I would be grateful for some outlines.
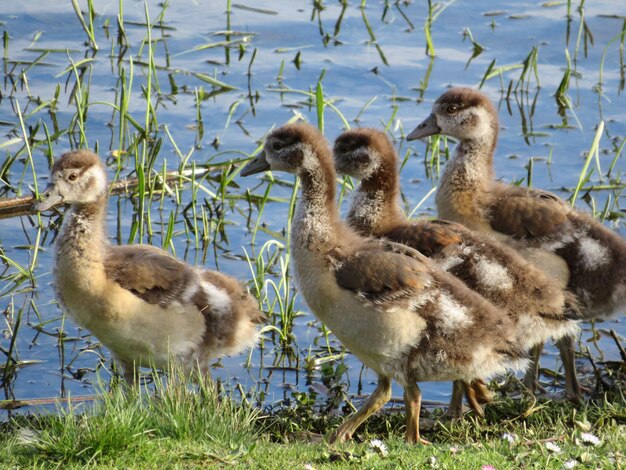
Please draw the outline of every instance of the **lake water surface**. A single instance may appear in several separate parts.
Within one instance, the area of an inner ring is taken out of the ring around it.
[[[532,184],[568,197],[576,185],[597,125],[604,120],[599,157],[601,175],[595,170],[577,202],[581,209],[606,215],[606,224],[625,235],[624,156],[618,154],[626,135],[623,42],[626,8],[623,0],[572,3],[569,19],[567,2],[461,0],[433,5],[431,33],[435,56],[426,55],[427,2],[335,2],[259,1],[245,3],[181,0],[162,6],[161,2],[94,0],[95,52],[70,2],[25,0],[0,4],[0,28],[4,33],[4,79],[0,93],[1,163],[0,198],[30,195],[36,181],[43,188],[51,157],[78,146],[94,148],[108,161],[111,179],[134,177],[136,155],[154,156],[153,171],[176,170],[186,158],[185,168],[249,158],[267,131],[297,116],[318,123],[314,94],[319,81],[325,97],[324,132],[332,140],[348,126],[386,127],[395,139],[400,156],[409,158],[402,171],[403,198],[408,213],[439,183],[426,142],[406,142],[402,137],[428,114],[433,101],[450,85],[480,86],[496,103],[500,111],[501,131],[495,164],[498,177],[527,184],[531,160]],[[171,219],[175,236],[167,247],[192,264],[204,264],[248,281],[256,269],[246,261],[246,254],[254,259],[269,240],[270,268],[258,278],[266,290],[273,324],[286,335],[267,332],[261,345],[248,355],[222,359],[213,374],[229,385],[239,384],[270,404],[293,398],[293,393],[346,388],[349,394],[370,392],[376,378],[324,331],[292,287],[281,283],[281,262],[288,267],[284,243],[294,179],[276,174],[261,215],[257,203],[266,193],[267,178],[228,178],[228,187],[220,186],[226,176],[218,170],[195,185],[153,197],[141,234],[134,234],[140,204],[130,195],[112,196],[107,219],[113,243],[146,242],[162,246]],[[2,369],[5,398],[27,399],[93,393],[97,377],[109,379],[109,353],[92,337],[61,315],[50,284],[57,217],[28,215],[0,220],[0,307],[4,313],[0,361],[20,364],[11,374]],[[626,334],[623,318],[585,327],[580,343],[599,361],[620,358],[615,344],[605,333],[612,328],[623,338]],[[450,384],[425,384],[423,388],[427,400],[447,401]],[[121,129],[117,106],[122,100],[121,89],[126,89],[128,114],[139,124]],[[283,299],[295,298],[292,319],[280,315],[272,282]],[[555,96],[567,68],[571,70],[566,96],[569,109],[558,106]],[[432,193],[413,216],[435,216]],[[542,365],[553,369],[559,365],[554,347],[547,347]],[[149,73],[146,16],[150,18],[154,68]],[[579,359],[581,370],[591,370],[588,359]],[[526,58],[537,65],[523,72]],[[123,19],[124,34],[119,34],[118,15]],[[140,128],[148,128],[149,139],[142,139]],[[153,110],[146,114],[148,93]],[[19,274],[32,271],[33,280]]]

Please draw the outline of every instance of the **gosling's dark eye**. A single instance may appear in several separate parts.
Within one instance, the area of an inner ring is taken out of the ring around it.
[[[76,173],[70,173],[68,177],[68,180],[73,182],[74,181],[78,178],[78,174]]]
[[[280,150],[282,148],[282,144],[281,142],[275,141],[272,145],[273,150]]]
[[[459,108],[457,105],[453,104],[449,104],[446,108],[446,112],[449,114],[455,114],[457,111],[458,113]]]

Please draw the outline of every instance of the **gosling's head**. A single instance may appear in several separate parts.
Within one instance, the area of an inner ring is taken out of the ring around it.
[[[308,124],[299,123],[285,125],[272,131],[266,138],[262,152],[242,169],[241,176],[247,176],[268,170],[275,171],[282,171],[299,175],[317,168],[332,168],[332,163],[327,143],[323,135],[314,127]]]
[[[411,132],[407,135],[407,140],[415,140],[439,133],[456,138],[461,141],[479,139],[491,139],[497,137],[498,123],[498,118],[496,109],[486,95],[470,88],[452,88],[440,96],[434,103],[431,114]]]
[[[80,150],[66,153],[55,162],[51,170],[49,183],[46,189],[42,194],[43,200],[34,206],[36,211],[44,211],[57,204],[85,204],[95,202],[105,194],[107,189],[107,182],[105,169],[98,156],[89,151]]]
[[[334,152],[335,166],[338,173],[365,180],[373,176],[381,170],[388,170],[393,173],[397,164],[397,157],[391,142],[384,132],[369,128],[361,128],[344,132],[335,140],[333,152]]]

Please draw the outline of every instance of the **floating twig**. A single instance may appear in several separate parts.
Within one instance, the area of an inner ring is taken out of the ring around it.
[[[36,199],[32,196],[24,196],[13,198],[0,198],[0,219],[21,216],[36,213],[32,207]],[[113,182],[110,187],[110,194],[114,195],[126,192],[126,191],[139,185],[139,178],[131,178]],[[161,184],[169,183],[181,179],[188,181],[192,174],[192,170],[186,170],[182,172],[166,172],[164,180],[159,173],[156,177],[160,180]],[[192,176],[199,177],[219,167],[218,165],[195,170]],[[151,190],[147,187],[146,192]]]
[[[12,400],[0,400],[0,409],[17,409],[25,406],[46,405],[54,404],[66,401],[78,402],[93,401],[97,399],[98,395],[92,394],[94,395],[82,395],[64,398],[65,397],[54,397],[38,398],[19,400],[14,399]]]

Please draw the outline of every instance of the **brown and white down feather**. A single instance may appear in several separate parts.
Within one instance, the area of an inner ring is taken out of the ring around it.
[[[44,195],[44,201],[37,205],[37,210],[45,210],[59,203],[69,204],[56,245],[54,276],[55,290],[61,307],[79,325],[91,331],[123,363],[127,380],[135,367],[145,366],[165,367],[171,358],[188,373],[198,367],[208,374],[209,360],[227,354],[234,354],[254,344],[258,335],[257,327],[264,319],[254,300],[236,280],[224,274],[193,267],[175,258],[165,251],[149,245],[111,246],[107,240],[104,221],[108,197],[105,170],[97,155],[86,151],[65,153],[52,167],[49,186]]]
[[[542,190],[517,187],[494,181],[493,157],[498,135],[498,116],[495,107],[483,93],[467,88],[451,88],[435,101],[431,115],[407,136],[409,140],[420,138],[439,133],[455,137],[459,142],[444,172],[436,198],[439,216],[461,223],[474,230],[489,233],[501,240],[505,240],[542,270],[562,283],[576,297],[582,318],[589,319],[612,317],[626,311],[626,240],[588,215],[576,210],[555,195]],[[574,366],[574,344],[566,337],[558,343],[565,367],[567,394],[574,400],[580,399],[581,391],[576,381]]]
[[[498,135],[498,114],[492,103],[483,93],[467,88],[452,88],[436,100],[431,116],[410,134],[409,138],[419,138],[438,132],[460,139],[451,160],[447,165],[437,195],[437,206],[441,217],[459,222],[470,228],[512,238],[515,246],[541,250],[543,256],[566,263],[568,289],[577,296],[582,308],[581,313],[586,319],[605,318],[623,313],[626,309],[626,240],[590,216],[573,208],[555,195],[542,190],[518,187],[495,181],[493,166],[493,157]]]
[[[444,269],[463,281],[467,286],[498,307],[503,308],[518,326],[518,339],[529,347],[547,340],[578,333],[577,323],[568,317],[565,308],[567,302],[575,304],[575,299],[563,292],[559,285],[517,254],[513,249],[486,235],[468,229],[461,224],[440,220],[427,220],[409,221],[402,211],[399,202],[400,189],[397,156],[392,144],[383,132],[373,129],[355,129],[344,133],[336,139],[334,152],[337,171],[362,180],[355,192],[348,216],[349,224],[362,235],[380,237],[408,245],[431,258]]]
[[[244,176],[269,169],[296,173],[301,179],[301,196],[292,225],[292,257],[298,288],[314,314],[325,323],[350,351],[379,375],[379,385],[364,407],[340,427],[333,436],[334,441],[348,439],[359,424],[388,400],[391,379],[395,379],[404,387],[407,410],[407,441],[421,441],[416,417],[419,413],[420,393],[416,383],[420,381],[485,378],[512,369],[524,368],[527,363],[524,349],[516,342],[513,324],[507,316],[414,250],[414,257],[393,249],[387,244],[361,237],[340,221],[335,199],[336,178],[330,150],[323,136],[308,124],[292,124],[276,129],[267,136],[263,153],[241,171]]]

